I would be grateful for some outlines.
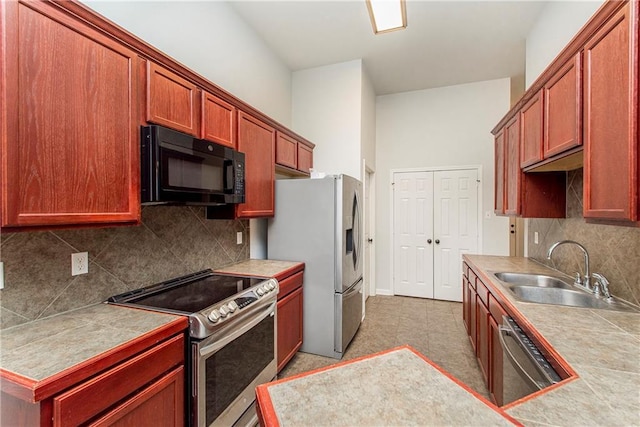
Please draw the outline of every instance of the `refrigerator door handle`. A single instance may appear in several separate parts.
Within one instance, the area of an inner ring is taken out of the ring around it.
[[[352,225],[353,229],[352,237],[353,257],[354,269],[356,269],[359,261],[360,249],[359,245],[360,241],[360,224],[359,209],[357,192],[355,192],[353,199]]]

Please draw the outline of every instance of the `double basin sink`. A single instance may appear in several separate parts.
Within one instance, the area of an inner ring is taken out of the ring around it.
[[[614,297],[608,298],[603,298],[583,290],[574,285],[566,278],[536,274],[505,272],[493,273],[497,279],[504,283],[507,290],[513,295],[515,299],[524,302],[570,306],[586,308],[603,309],[632,312],[640,312],[640,308]]]

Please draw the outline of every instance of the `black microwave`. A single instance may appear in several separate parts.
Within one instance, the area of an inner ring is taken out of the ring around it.
[[[141,203],[146,204],[186,204],[210,206],[244,203],[245,155],[233,149],[160,126],[142,126],[141,135]]]

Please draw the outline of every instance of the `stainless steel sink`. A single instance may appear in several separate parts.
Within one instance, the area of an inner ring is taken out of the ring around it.
[[[493,274],[497,279],[505,283],[505,287],[518,301],[546,304],[558,305],[632,312],[640,312],[640,308],[614,297],[608,298],[598,297],[571,284],[563,278],[543,275],[501,272]]]
[[[569,283],[558,277],[544,275],[520,273],[502,272],[494,274],[500,281],[511,284],[521,286],[529,286],[545,288],[558,288],[571,289],[572,287],[571,283]]]

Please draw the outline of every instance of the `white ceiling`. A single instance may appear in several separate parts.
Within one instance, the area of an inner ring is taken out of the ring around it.
[[[525,39],[538,15],[547,2],[519,0],[513,1],[433,1],[407,0],[406,6],[408,27],[404,30],[374,36],[364,0],[318,1],[282,1],[260,0],[256,1],[231,1],[230,4],[292,71],[316,67],[362,58],[377,95],[438,87],[513,76],[523,75],[525,63]]]

